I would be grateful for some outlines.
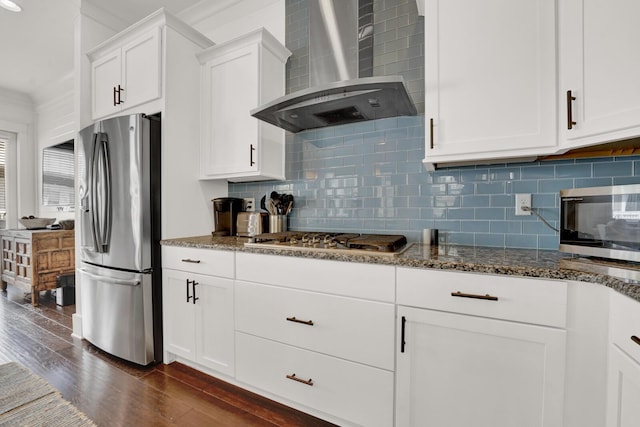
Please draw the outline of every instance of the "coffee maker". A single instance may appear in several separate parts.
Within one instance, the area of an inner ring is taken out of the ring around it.
[[[217,198],[212,200],[213,204],[215,231],[211,234],[215,236],[235,236],[237,232],[237,215],[243,208],[243,199],[237,198],[223,197],[225,198]]]

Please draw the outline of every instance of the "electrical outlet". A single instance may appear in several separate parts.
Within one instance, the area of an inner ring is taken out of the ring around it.
[[[255,198],[244,198],[244,210],[248,212],[254,212],[255,210]]]
[[[525,193],[520,194],[515,194],[515,215],[518,216],[531,215],[531,210],[523,210],[522,207],[526,207],[531,208],[531,194]]]

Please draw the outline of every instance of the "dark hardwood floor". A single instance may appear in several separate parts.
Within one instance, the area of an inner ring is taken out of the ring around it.
[[[42,293],[39,307],[35,308],[30,305],[30,296],[10,286],[6,291],[0,292],[0,363],[16,361],[45,379],[60,391],[63,396],[100,426],[163,426],[168,425],[191,426],[330,426],[331,424],[241,389],[178,363],[141,368],[106,354],[85,341],[71,337],[72,317],[76,306],[61,307],[56,305],[54,293]]]

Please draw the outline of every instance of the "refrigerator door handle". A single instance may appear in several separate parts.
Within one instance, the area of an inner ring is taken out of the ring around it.
[[[123,280],[115,279],[103,276],[96,275],[91,273],[85,269],[80,269],[81,272],[92,279],[102,282],[110,284],[118,285],[133,286],[137,286],[141,284],[141,282],[137,280]]]
[[[92,190],[93,220],[92,229],[94,233],[97,253],[104,253],[108,251],[111,232],[111,214],[112,208],[111,187],[110,161],[107,135],[103,133],[99,133],[96,137],[96,143],[94,147],[93,159]]]
[[[97,232],[98,215],[97,202],[97,182],[98,140],[98,133],[93,133],[93,145],[92,158],[91,160],[89,177],[90,181],[89,186],[89,209],[91,213],[91,233],[93,237],[94,250],[99,253],[100,251],[100,247],[99,236]]]

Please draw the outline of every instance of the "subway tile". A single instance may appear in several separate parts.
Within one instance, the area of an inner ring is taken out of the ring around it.
[[[454,207],[456,208],[451,208],[447,210],[447,218],[452,219],[461,219],[471,220],[475,218],[475,208],[464,208]]]
[[[490,206],[493,207],[507,207],[507,208],[515,206],[515,200],[514,195],[506,194],[497,194],[490,196]]]
[[[505,247],[512,248],[537,248],[537,235],[529,235],[519,234],[521,235],[513,234],[505,235]]]
[[[636,176],[632,176],[630,177],[614,177],[613,180],[613,185],[625,185],[636,184],[640,184],[640,177]]]
[[[506,167],[502,168],[491,168],[489,171],[489,179],[493,181],[506,181],[519,180],[521,176],[521,169],[512,167]]]
[[[434,228],[445,231],[451,231],[460,232],[461,230],[461,222],[456,220],[443,220],[435,219],[434,224]]]
[[[489,169],[463,169],[460,173],[460,182],[467,182],[488,181],[489,179]]]
[[[545,166],[525,167],[521,167],[521,175],[522,179],[547,179],[555,177],[555,167],[550,165]]]
[[[449,244],[466,245],[470,246],[474,245],[474,234],[472,233],[448,232],[446,238]]]
[[[552,207],[556,207],[559,202],[559,194],[532,194],[532,207],[537,208],[546,207],[544,208]]]
[[[574,183],[573,179],[564,178],[566,179],[547,179],[539,181],[539,193],[559,193],[560,190],[564,189],[573,188]]]
[[[552,236],[542,235],[538,237],[538,249],[547,250],[558,250],[559,246],[559,235]]]
[[[498,234],[522,234],[522,221],[509,221],[495,220],[490,222],[490,232]]]
[[[560,165],[556,166],[556,178],[576,178],[591,177],[592,173],[592,164],[583,164],[576,164]]]
[[[505,244],[505,236],[506,235],[502,234],[477,233],[473,236],[475,237],[474,244],[478,246],[497,247],[502,248]]]
[[[523,180],[521,181],[514,181],[510,187],[510,193],[538,193],[538,180]]]
[[[611,186],[613,182],[613,178],[609,177],[601,177],[599,178],[575,179],[575,185],[573,188],[585,188],[590,187],[607,186]],[[567,188],[571,188],[573,187],[565,187]]]
[[[475,194],[475,184],[466,184],[454,183],[452,184],[447,184],[447,193],[451,195],[470,195]]]
[[[501,182],[490,182],[486,183],[482,182],[476,184],[476,194],[505,194],[505,182]]]
[[[468,195],[462,197],[462,201],[461,206],[464,207],[490,207],[490,196],[486,195]]]
[[[471,232],[478,233],[476,232],[487,233],[490,231],[490,221],[463,221],[462,224],[462,232]]]
[[[475,208],[475,220],[505,220],[505,208]]]
[[[616,161],[612,162],[593,163],[593,177],[609,177],[624,176],[628,176],[632,175],[633,171],[633,163],[629,161]]]

